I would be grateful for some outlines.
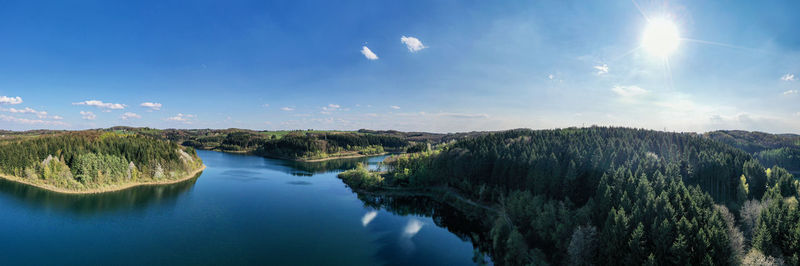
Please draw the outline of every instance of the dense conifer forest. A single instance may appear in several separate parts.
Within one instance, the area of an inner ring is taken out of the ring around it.
[[[505,265],[542,264],[569,265],[653,265],[726,265],[733,264],[762,265],[772,263],[799,264],[800,214],[797,210],[798,181],[779,164],[766,169],[752,153],[711,137],[690,133],[671,133],[637,129],[592,127],[549,130],[514,130],[467,138],[431,151],[396,156],[387,160],[388,172],[374,173],[358,168],[339,175],[347,184],[360,191],[432,188],[444,188],[456,191],[467,199],[494,207],[498,214],[484,222],[489,232],[490,251],[496,263]]]
[[[123,134],[93,130],[72,132],[43,132],[39,135],[28,132],[24,134],[4,135],[0,140],[0,173],[9,177],[16,177],[28,183],[70,191],[102,190],[133,183],[160,182],[183,178],[190,173],[202,167],[202,162],[193,148],[181,146],[175,143],[137,134]]]

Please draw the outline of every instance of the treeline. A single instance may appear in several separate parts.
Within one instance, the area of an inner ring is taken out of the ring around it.
[[[279,139],[272,140],[265,142],[262,146],[257,149],[256,153],[264,156],[293,159],[298,158],[323,158],[337,153],[348,152],[356,152],[360,154],[367,155],[378,154],[382,153],[387,149],[401,149],[409,145],[408,141],[396,137],[380,135],[349,133],[316,133],[312,134],[308,133],[291,133]]]
[[[750,153],[754,153],[766,150],[788,147],[793,147],[800,148],[800,135],[792,134],[772,134],[761,132],[753,132],[737,130],[720,130],[718,131],[709,132],[704,135],[712,139],[722,142]]]
[[[800,135],[792,134],[771,134],[760,132],[736,131],[717,131],[706,133],[705,136],[743,150],[754,155],[763,165],[770,167],[776,165],[791,171],[800,172]]]
[[[172,129],[160,130],[148,128],[114,127],[106,130],[112,132],[138,134],[171,141],[182,145],[200,149],[244,153],[253,153],[268,157],[292,159],[316,159],[325,158],[340,153],[356,153],[364,155],[380,154],[386,151],[402,152],[414,143],[426,143],[409,141],[406,135],[382,132],[357,132],[306,130],[276,131],[258,131],[242,129]]]
[[[25,178],[28,182],[47,184],[62,188],[78,190],[152,179],[154,180],[176,178],[201,166],[202,162],[197,156],[193,148],[180,146],[175,143],[135,134],[121,134],[99,131],[79,131],[45,135],[0,141],[0,170],[3,174]]]
[[[473,200],[500,206],[501,214],[491,224],[491,237],[494,259],[498,264],[517,265],[531,263],[626,265],[654,264],[677,265],[716,264],[737,264],[743,260],[783,260],[796,264],[796,245],[788,245],[794,235],[800,237],[798,226],[783,223],[796,218],[780,214],[796,207],[797,183],[788,172],[779,168],[767,170],[748,153],[717,141],[697,135],[622,128],[591,127],[582,129],[532,130],[514,130],[458,141],[438,151],[395,157],[388,161],[390,170],[378,184],[365,183],[373,186],[430,187],[440,186],[454,188]],[[774,199],[768,206],[776,209],[773,219],[759,213],[752,216],[754,232],[746,236],[741,234],[743,206],[761,198]]]
[[[763,165],[772,166],[776,165],[794,171],[800,171],[800,148],[786,147],[784,148],[772,149],[759,152],[754,155]]]

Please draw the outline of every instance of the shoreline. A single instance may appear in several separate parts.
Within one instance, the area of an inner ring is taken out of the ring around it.
[[[319,162],[338,159],[345,159],[358,158],[376,156],[381,156],[389,154],[389,152],[382,152],[384,153],[366,155],[360,154],[342,156],[330,157],[315,159],[304,159],[300,158],[296,159],[290,159],[288,160],[292,160],[300,162]]]
[[[156,181],[152,181],[146,182],[125,184],[120,186],[101,188],[96,188],[85,190],[72,190],[55,187],[51,185],[31,183],[23,178],[19,177],[2,174],[0,174],[0,178],[10,181],[26,185],[32,186],[49,191],[64,194],[97,194],[118,191],[139,186],[162,185],[178,183],[184,181],[197,177],[206,169],[206,165],[204,163],[201,167],[190,172],[185,176],[174,180]]]
[[[267,155],[258,153],[254,150],[250,151],[235,151],[216,149],[208,149],[205,147],[201,148],[195,148],[201,150],[233,154],[248,155],[252,155],[266,158],[283,160],[299,162],[321,162],[330,160],[359,158],[376,156],[380,156],[392,154],[397,154],[397,152],[386,152],[386,151],[382,153],[365,155],[361,154],[352,154],[341,156],[334,156],[322,158],[313,159],[299,158],[293,158],[278,156]]]
[[[482,202],[477,202],[469,199],[453,189],[448,187],[413,188],[397,187],[391,187],[385,186],[377,187],[377,190],[371,191],[360,189],[354,189],[348,185],[352,192],[377,196],[420,196],[429,198],[451,206],[452,207],[463,211],[463,205],[461,206],[456,205],[457,202],[473,207],[496,213],[503,213],[502,209],[497,206],[488,205]],[[449,198],[455,199],[455,201],[447,200]]]
[[[343,156],[339,156],[322,158],[315,159],[293,158],[289,158],[285,157],[275,156],[264,155],[256,153],[243,153],[246,155],[252,155],[272,159],[291,161],[298,162],[320,162],[339,159],[344,159],[361,158],[366,157],[381,156],[391,154],[393,154],[389,152],[384,152],[384,153],[365,155],[359,154]]]

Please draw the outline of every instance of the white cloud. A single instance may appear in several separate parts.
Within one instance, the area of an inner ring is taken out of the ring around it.
[[[389,107],[392,109],[398,110],[401,108],[398,106],[394,105]]]
[[[135,113],[129,112],[125,112],[120,118],[124,120],[135,118],[137,119],[141,118],[141,116]]]
[[[319,113],[323,114],[331,114],[332,111],[335,111],[340,110],[341,106],[336,104],[330,104],[326,106],[324,106],[321,108],[324,110]]]
[[[0,108],[0,110],[12,113],[29,114],[33,114],[42,119],[47,118],[47,114],[49,114],[45,111],[38,111],[29,107],[27,107],[20,109],[12,108],[4,109]]]
[[[141,107],[150,108],[152,112],[153,111],[157,111],[161,109],[162,105],[161,103],[149,102],[144,102],[140,104]]]
[[[87,120],[94,120],[96,119],[96,115],[92,112],[88,111],[80,111],[80,113],[82,117],[82,119]]]
[[[126,105],[117,103],[107,103],[97,100],[88,100],[86,101],[73,103],[73,105],[79,105],[94,106],[103,109],[123,109],[127,106]]]
[[[614,86],[611,90],[619,96],[627,98],[639,96],[647,93],[648,91],[637,86],[633,85],[634,86]]]
[[[23,102],[21,98],[22,97],[16,97],[0,96],[0,104],[5,104],[14,105],[19,104]]]
[[[191,121],[189,121],[197,116],[190,114],[186,114],[178,113],[177,115],[172,117],[168,117],[166,120],[170,121],[174,121],[186,123],[191,123]]]
[[[283,108],[279,108],[283,111],[293,111],[296,109],[292,107],[281,107]]]
[[[378,56],[370,50],[367,46],[363,46],[361,50],[361,53],[369,60],[377,60],[378,58]]]
[[[546,77],[548,77],[548,79],[552,80],[556,77],[552,74],[550,74]]]
[[[792,81],[796,80],[795,75],[790,73],[787,73],[781,77],[781,80],[786,81]]]
[[[598,71],[596,73],[599,75],[606,74],[609,72],[609,68],[608,68],[607,64],[603,64],[603,65],[594,66],[592,67]]]
[[[402,36],[401,38],[401,42],[406,45],[406,46],[410,52],[416,52],[426,48],[428,47],[424,46],[420,40],[414,37],[410,37]]]
[[[480,114],[460,113],[435,113],[437,114],[432,114],[434,115],[447,117],[458,118],[489,118],[489,114]]]
[[[266,108],[270,106],[269,104],[264,104],[261,106]]]
[[[800,93],[800,91],[799,91],[795,89],[796,90],[788,90],[784,92],[783,91],[783,95],[791,95]]]
[[[56,115],[54,116],[52,116],[51,119],[58,120],[62,120],[63,118],[63,117]]]
[[[31,119],[19,118],[11,116],[5,115],[0,114],[0,121],[3,121],[15,123],[31,125],[49,125],[64,126],[69,125],[65,123],[60,121],[51,121],[39,119]]]

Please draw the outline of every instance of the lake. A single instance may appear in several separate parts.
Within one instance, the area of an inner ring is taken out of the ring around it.
[[[368,162],[373,169],[384,157],[348,159],[314,163],[301,163],[250,156],[207,151],[197,151],[208,167],[199,177],[175,184],[159,186],[142,186],[116,192],[92,195],[65,195],[7,181],[0,181],[0,257],[5,265],[30,264],[48,265],[59,264],[237,264],[312,265],[473,265],[474,247],[469,236],[482,230],[470,218],[447,206],[425,198],[401,198],[393,199],[355,194],[336,177],[337,173],[360,162]]]

